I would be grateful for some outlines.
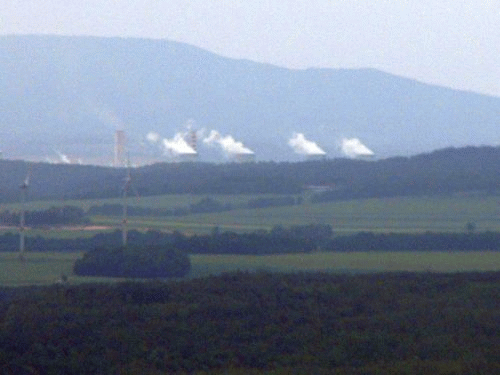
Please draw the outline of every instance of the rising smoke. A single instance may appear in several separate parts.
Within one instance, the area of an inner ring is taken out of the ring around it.
[[[341,149],[343,153],[347,156],[352,158],[361,157],[366,157],[373,156],[375,153],[366,146],[357,138],[350,138],[352,139],[343,138],[342,140]]]
[[[326,152],[318,146],[315,142],[307,140],[304,135],[305,134],[299,133],[293,133],[292,138],[288,141],[288,145],[292,147],[295,153],[306,155],[326,155]]]
[[[58,154],[59,160],[60,162],[64,164],[71,164],[71,161],[69,157],[65,154],[57,150],[53,150]]]
[[[56,149],[52,149],[57,155],[57,159],[47,156],[45,158],[45,162],[49,163],[50,164],[78,164],[82,165],[83,163],[82,159],[80,158],[71,160],[68,155],[67,155]]]
[[[151,143],[156,144],[158,143],[160,139],[160,135],[157,133],[152,131],[147,134],[146,139]]]
[[[163,139],[163,145],[166,151],[167,151],[174,155],[189,155],[187,154],[193,155],[197,153],[186,141],[184,138],[184,134],[178,132],[173,139]]]
[[[203,143],[207,145],[219,144],[223,151],[230,156],[235,155],[253,155],[254,153],[253,151],[243,145],[243,143],[237,141],[230,135],[223,136],[218,132],[216,130],[212,130],[207,137],[203,139]]]
[[[197,153],[187,142],[185,139],[186,134],[180,132],[175,134],[174,138],[170,139],[164,138],[160,141],[161,138],[159,134],[154,132],[149,132],[145,138],[151,143],[159,146],[166,155],[176,156],[183,155],[196,155]]]

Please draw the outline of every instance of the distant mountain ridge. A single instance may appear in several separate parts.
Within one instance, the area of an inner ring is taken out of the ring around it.
[[[147,132],[155,132],[163,138],[173,138],[175,134],[185,130],[186,123],[192,118],[197,129],[216,130],[222,135],[230,135],[255,152],[256,160],[295,161],[304,160],[304,156],[296,154],[287,143],[294,132],[302,133],[324,149],[328,157],[342,156],[339,149],[342,138],[358,138],[380,157],[417,154],[447,147],[495,145],[499,144],[500,98],[493,97],[428,85],[371,69],[320,69],[292,70],[249,61],[225,58],[186,44],[162,40],[82,37],[42,36],[0,36],[0,148],[6,158],[57,159],[62,153],[85,162],[108,164],[112,160],[114,131],[121,127],[127,132],[131,157],[136,160],[169,160],[145,140]],[[199,139],[199,161],[222,161],[227,160],[220,150],[207,147]]]

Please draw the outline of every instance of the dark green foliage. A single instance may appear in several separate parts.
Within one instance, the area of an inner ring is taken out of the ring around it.
[[[223,204],[214,199],[210,198],[211,197],[207,197],[202,199],[198,202],[190,205],[189,209],[190,213],[197,213],[218,212],[227,211],[232,209],[232,206],[229,204]]]
[[[233,209],[232,205],[228,203],[227,204],[223,204],[216,200],[209,197],[206,197],[195,203],[188,206],[182,206],[169,209],[143,207],[129,206],[127,212],[128,216],[152,216],[156,217],[169,216],[181,216],[189,214],[227,211]],[[100,206],[91,206],[87,212],[88,215],[96,215],[119,216],[123,214],[123,204],[105,204]]]
[[[268,232],[263,230],[250,233],[221,232],[216,226],[210,235],[200,235],[186,236],[179,232],[169,233],[150,231],[143,233],[130,230],[128,240],[132,247],[144,247],[157,246],[166,249],[179,249],[188,254],[245,254],[250,255],[283,254],[309,252],[316,250],[342,252],[361,251],[500,251],[500,233],[494,232],[442,233],[427,232],[419,234],[397,233],[381,233],[363,232],[346,236],[334,236],[331,225],[321,224],[294,226],[287,228],[278,225]],[[102,233],[89,238],[63,239],[36,237],[27,237],[26,247],[32,252],[55,251],[90,251],[96,248],[118,248],[122,240],[120,230],[110,233]],[[19,236],[8,233],[0,236],[0,251],[17,251],[19,244]]]
[[[83,258],[76,261],[74,267],[75,274],[83,276],[98,276],[121,277],[144,278],[156,278],[183,277],[190,271],[190,262],[189,258],[186,254],[176,250],[171,247],[167,249],[157,246],[146,246],[144,247],[130,247],[98,248],[86,253]]]
[[[491,374],[499,372],[500,338],[497,331],[500,314],[497,305],[500,287],[500,273],[440,274],[421,273],[373,274],[352,276],[317,273],[286,274],[256,273],[234,273],[182,282],[125,283],[114,285],[55,286],[32,289],[5,289],[1,291],[0,322],[0,373],[26,368],[35,373],[197,373],[246,373],[369,374],[374,373]]]
[[[466,225],[465,229],[467,233],[472,234],[475,232],[476,228],[476,224],[472,222],[468,222]]]
[[[498,251],[500,248],[500,233],[487,231],[475,233],[471,232],[465,233],[435,233],[429,232],[421,234],[393,233],[378,233],[364,232],[349,236],[340,236],[333,239],[325,245],[325,250],[330,251],[435,251],[485,251],[483,250]]]
[[[315,224],[317,225],[297,226],[293,226],[287,230],[282,227],[275,227],[270,232],[262,231],[238,234],[233,232],[225,232],[221,233],[215,229],[211,235],[204,235],[188,237],[178,236],[175,245],[184,251],[191,254],[249,254],[256,255],[288,253],[310,252],[323,246],[332,237],[333,233],[331,226],[324,224]]]
[[[89,223],[89,220],[82,208],[71,206],[65,206],[60,208],[54,207],[45,210],[35,211],[27,211],[25,215],[26,224],[27,223],[32,226],[54,225],[83,224]],[[7,210],[0,213],[0,224],[13,226],[14,225],[19,225],[20,221],[20,214],[11,212]]]
[[[128,216],[168,216],[173,215],[173,211],[174,210],[143,207],[128,206],[127,211]],[[99,206],[92,206],[88,209],[87,214],[90,215],[121,216],[123,213],[123,204],[104,204]]]
[[[122,241],[122,232],[117,230],[110,233],[100,233],[88,238],[87,237],[68,239],[50,238],[46,238],[39,236],[26,238],[26,248],[32,252],[42,252],[47,251],[60,252],[83,252],[90,251],[96,248],[108,248],[119,247]],[[129,243],[133,246],[149,246],[153,245],[160,246],[167,245],[171,243],[174,236],[155,231],[149,231],[145,233],[133,230],[128,233]],[[19,244],[19,235],[10,233],[0,236],[0,251],[17,251]]]
[[[238,164],[182,163],[162,163],[138,168],[133,171],[134,187],[141,196],[168,194],[284,194],[293,195],[302,194],[307,185],[326,185],[334,188],[329,191],[313,196],[310,200],[317,202],[375,197],[445,195],[460,192],[480,192],[484,194],[497,194],[500,181],[498,171],[500,164],[500,150],[495,147],[466,147],[442,149],[431,153],[407,157],[397,157],[375,161],[340,159],[331,159],[290,163],[263,162]],[[30,189],[30,199],[69,198],[75,199],[96,198],[114,198],[118,196],[125,172],[121,169],[90,166],[64,165],[51,165],[40,163],[33,165],[33,185]],[[0,164],[0,174],[4,177],[0,182],[3,194],[0,201],[10,202],[19,200],[18,183],[25,178],[28,168],[25,162],[2,160]],[[260,201],[251,204],[265,204]],[[189,211],[188,207],[182,209]]]

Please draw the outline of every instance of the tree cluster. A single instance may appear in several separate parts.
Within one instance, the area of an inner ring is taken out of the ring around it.
[[[90,222],[85,212],[82,208],[71,206],[65,206],[60,208],[54,207],[45,210],[31,211],[26,211],[25,216],[25,221],[31,226],[58,225],[77,224],[85,224]],[[7,210],[7,211],[0,212],[0,225],[18,226],[20,222],[20,213]]]
[[[159,278],[182,277],[189,273],[190,269],[190,260],[187,254],[172,248],[166,249],[159,246],[146,246],[144,247],[123,247],[97,248],[86,253],[83,258],[76,261],[74,267],[74,273],[83,276],[99,276],[116,277],[139,278]]]

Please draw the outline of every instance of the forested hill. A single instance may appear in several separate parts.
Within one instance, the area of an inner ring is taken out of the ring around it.
[[[131,173],[133,187],[140,196],[178,193],[205,194],[274,193],[279,194],[302,194],[307,186],[327,186],[330,190],[315,198],[321,200],[420,195],[450,194],[460,192],[480,192],[488,194],[496,194],[500,187],[500,147],[466,147],[445,149],[410,157],[399,157],[377,160],[325,159],[295,163],[283,162],[234,163],[222,164],[196,163],[162,163],[133,169]],[[73,199],[118,197],[124,183],[125,170],[105,167],[70,165],[60,165],[0,160],[0,198],[2,202],[13,202],[19,200],[19,186],[29,173],[30,177],[29,199]]]

